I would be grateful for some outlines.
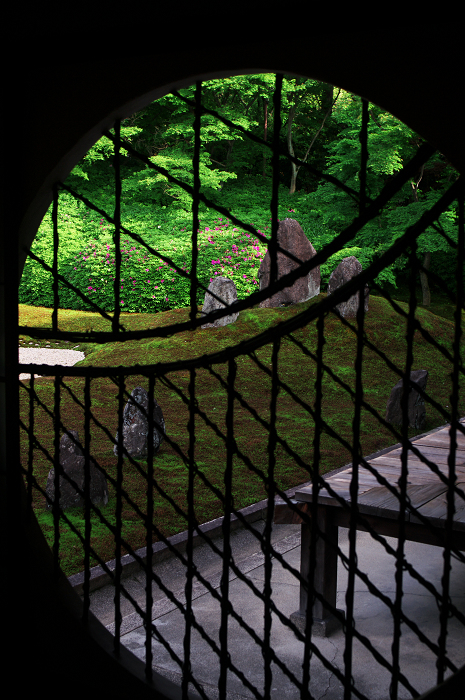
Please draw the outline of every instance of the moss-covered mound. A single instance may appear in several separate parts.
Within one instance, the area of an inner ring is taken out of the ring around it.
[[[316,381],[317,325],[313,322],[281,339],[278,357],[279,390],[276,412],[277,445],[270,463],[269,432],[271,392],[272,344],[258,348],[253,356],[238,356],[234,408],[234,435],[238,452],[233,458],[232,492],[236,510],[267,497],[266,479],[271,468],[278,488],[284,490],[309,480],[314,463]],[[78,366],[108,367],[145,365],[197,358],[238,344],[317,303],[324,295],[303,304],[281,309],[251,309],[241,313],[237,322],[223,328],[187,331],[171,337],[112,343],[101,346],[81,344],[87,356]],[[167,436],[154,460],[154,524],[162,535],[168,536],[186,529],[189,449],[189,385],[193,378],[187,368],[155,378],[155,396],[164,413]],[[194,511],[199,524],[222,515],[226,462],[228,365],[215,365],[195,371],[195,393],[198,413],[195,418],[195,446]],[[357,344],[356,334],[332,313],[324,321],[323,363],[332,371],[323,372],[321,414],[320,473],[345,465],[352,458],[347,446],[353,443],[354,402],[350,390],[355,391]],[[402,370],[406,360],[406,319],[380,297],[372,297],[365,321],[366,344],[363,350],[362,387],[365,401],[384,419],[388,395],[399,378],[385,358]],[[91,380],[91,451],[93,459],[107,472],[110,501],[101,511],[109,523],[115,523],[117,464],[112,441],[117,428],[118,384],[113,378],[96,378]],[[419,308],[416,318],[442,348],[435,348],[417,331],[415,335],[413,369],[428,369],[427,392],[446,412],[451,402],[451,365],[446,353],[451,353],[455,326],[449,321]],[[123,539],[133,550],[146,545],[143,515],[147,510],[147,464],[123,461],[123,496],[122,507]],[[39,402],[35,405],[33,430],[39,444],[33,450],[32,472],[43,491],[51,464],[45,454],[53,455],[54,379],[44,377],[34,382]],[[84,439],[84,379],[65,376],[61,396],[60,413],[63,424]],[[364,456],[397,442],[396,435],[365,408],[361,414],[360,443]],[[123,315],[126,328],[134,330],[188,321],[188,308],[157,314]],[[62,566],[67,576],[83,569],[82,545],[63,522],[60,543]],[[72,331],[109,330],[109,324],[90,312],[60,311],[59,328]],[[114,534],[93,514],[91,544],[103,561],[115,557]],[[33,506],[48,540],[53,542],[53,519],[45,510],[44,496],[33,488]],[[21,324],[49,327],[51,310],[21,306]],[[447,416],[427,403],[425,432],[446,422]],[[29,427],[30,404],[28,392],[21,388],[21,416],[24,426]],[[130,375],[125,382],[128,394],[138,385],[148,388],[148,378]],[[21,430],[22,465],[27,470],[29,460],[27,431]],[[84,533],[82,513],[69,514],[76,527]],[[51,346],[71,347],[61,341]]]

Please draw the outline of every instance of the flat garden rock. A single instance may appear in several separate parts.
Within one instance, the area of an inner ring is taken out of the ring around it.
[[[137,460],[145,460],[148,455],[148,435],[149,431],[148,418],[149,397],[147,391],[141,387],[136,387],[132,392],[123,411],[123,424],[122,428],[123,442],[123,446],[131,457]],[[154,405],[153,418],[154,424],[152,437],[154,454],[159,448],[164,438],[165,430],[165,423],[161,409],[154,396]],[[117,431],[115,438],[114,455],[118,455],[119,432]],[[127,456],[123,452],[123,457]]]
[[[59,505],[62,510],[75,507],[84,508],[85,504],[84,498],[75,487],[66,478],[70,478],[82,492],[84,492],[85,480],[85,459],[77,431],[70,430],[60,439],[60,446],[59,459],[61,468],[66,476],[60,475],[59,480]],[[95,505],[104,505],[108,503],[108,489],[106,479],[93,460],[89,460],[90,484],[90,500]],[[52,509],[55,498],[55,469],[51,469],[47,478],[46,493],[48,499],[46,505],[47,509]]]
[[[320,284],[321,278],[319,265],[306,275],[297,279],[293,284],[261,302],[259,306],[265,308],[285,306],[307,301],[320,293]],[[316,255],[316,251],[308,239],[299,223],[293,219],[287,218],[279,222],[277,234],[278,245],[283,249],[288,251],[304,263]],[[277,280],[301,266],[281,252],[277,252]],[[268,249],[258,271],[260,291],[270,285],[271,261],[272,260]]]
[[[230,305],[237,301],[237,291],[234,282],[229,278],[218,276],[212,280],[205,295],[204,302],[201,314],[205,316],[212,312]],[[210,323],[206,323],[201,326],[201,329],[222,327],[235,322],[240,313],[232,313],[216,320]],[[212,292],[220,299],[217,299],[208,292]],[[218,300],[221,299],[224,303]]]

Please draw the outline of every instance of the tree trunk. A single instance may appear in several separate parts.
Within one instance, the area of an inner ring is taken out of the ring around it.
[[[232,167],[231,160],[232,153],[233,147],[233,141],[229,139],[227,148],[226,161],[227,167],[228,169]]]
[[[326,99],[322,101],[326,106],[329,102],[329,106],[324,115],[324,117],[320,126],[314,135],[305,155],[303,159],[303,163],[307,161],[310,152],[314,144],[316,139],[322,130],[326,120],[331,113],[334,104],[339,96],[341,89],[339,89],[336,98],[333,99],[333,90],[332,86],[328,85],[328,89],[325,94]],[[292,128],[297,106],[294,104],[289,113],[287,138],[289,154],[294,157],[295,156],[292,142]],[[292,170],[289,194],[293,194],[296,189],[296,179],[301,166],[297,166],[291,161]],[[329,100],[331,96],[331,102]]]
[[[322,95],[321,106],[320,110],[323,115],[329,111],[331,113],[333,105],[333,96],[334,88],[331,84],[327,84],[323,86],[324,90]]]
[[[268,100],[264,98],[264,141],[267,142],[268,115]],[[266,177],[266,166],[267,162],[266,153],[266,149],[264,149],[263,162],[263,177]]]
[[[295,117],[296,110],[296,106],[294,104],[289,112],[288,123],[287,137],[288,147],[289,154],[293,157],[295,157],[292,141],[292,129],[293,121]],[[296,189],[296,181],[298,169],[295,163],[291,161],[291,180],[290,185],[289,194],[293,194]]]
[[[430,292],[427,275],[422,271],[420,271],[420,276],[423,298],[422,302],[423,306],[429,306],[431,303],[431,297]],[[431,259],[431,252],[426,252],[424,257],[423,266],[426,270],[429,270]]]
[[[431,303],[431,296],[427,274],[420,270],[420,279],[423,299],[421,304],[428,307]],[[411,181],[414,202],[418,202],[418,188],[424,172],[424,163],[422,166],[417,180]],[[424,256],[423,266],[426,271],[429,270],[431,259],[431,252],[426,252]]]

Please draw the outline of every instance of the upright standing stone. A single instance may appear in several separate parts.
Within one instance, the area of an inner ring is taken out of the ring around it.
[[[62,436],[60,442],[59,461],[64,473],[73,481],[80,490],[84,493],[85,479],[85,458],[79,440],[77,431],[70,430]],[[89,460],[90,484],[90,500],[95,505],[108,503],[108,489],[105,477],[97,468],[93,460]],[[59,506],[63,510],[73,507],[83,508],[85,504],[84,498],[72,484],[61,474],[59,480]],[[51,469],[48,476],[46,488],[46,494],[49,499],[46,505],[47,509],[51,509],[55,500],[55,469]]]
[[[408,401],[408,414],[409,426],[420,430],[424,425],[426,414],[424,400],[413,387],[409,392]],[[393,388],[387,403],[386,416],[386,421],[394,425],[402,425],[402,415],[401,402],[403,394],[403,378]],[[425,391],[428,377],[428,371],[424,370],[418,370],[410,372],[410,379],[418,385],[421,390]]]
[[[319,265],[306,275],[297,279],[293,284],[261,302],[260,306],[265,308],[285,306],[309,300],[320,293],[320,284],[321,278]],[[287,218],[279,222],[277,234],[278,245],[283,249],[288,251],[295,257],[304,262],[315,256],[316,252],[299,223],[293,219]],[[272,260],[268,249],[258,271],[260,291],[270,285],[271,261]],[[277,257],[277,280],[301,266],[279,251]]]
[[[204,304],[201,312],[202,316],[214,311],[230,305],[237,301],[237,291],[234,282],[228,278],[219,276],[213,279],[209,286],[204,299]],[[236,321],[240,313],[232,313],[216,320],[211,323],[206,323],[201,326],[202,329],[209,328],[215,328],[227,325]],[[224,301],[224,303],[221,302],[208,292],[212,292],[218,297]]]
[[[147,391],[141,387],[136,387],[132,392],[123,410],[123,424],[122,428],[123,438],[123,444],[130,456],[137,460],[145,460],[148,454],[148,435],[149,431],[148,416],[149,397]],[[164,438],[165,428],[165,424],[162,411],[154,397],[154,405],[153,418],[154,422],[153,435],[153,445],[154,453],[158,450]],[[119,432],[115,437],[114,455],[118,455]]]
[[[332,294],[335,290],[342,286],[354,277],[362,272],[362,267],[359,261],[353,255],[343,259],[331,274],[328,285],[328,295]],[[355,318],[359,307],[359,300],[360,292],[356,292],[354,295],[350,296],[348,300],[337,305],[336,309],[342,318]],[[369,290],[368,285],[365,285],[364,298],[364,306],[365,314],[368,310],[369,298]]]

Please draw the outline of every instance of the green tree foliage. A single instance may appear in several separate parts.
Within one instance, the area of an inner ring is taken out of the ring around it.
[[[238,179],[240,185],[247,176],[271,176],[270,150],[247,137],[242,130],[245,130],[269,143],[273,138],[274,118],[273,94],[275,87],[275,74],[262,74],[207,81],[202,84],[202,105],[209,110],[214,110],[241,129],[232,128],[207,113],[201,116],[201,160],[200,171],[202,187],[205,194],[213,198],[227,180]],[[185,99],[193,103],[195,90],[193,86],[179,91],[179,95],[168,94],[122,122],[122,137],[155,164],[169,170],[170,174],[186,184],[192,185],[193,126],[194,108]],[[286,147],[288,140],[287,133],[291,125],[293,147],[297,156],[303,159],[316,133],[319,137],[312,145],[313,164],[321,168],[324,164],[324,149],[330,132],[331,118],[327,119],[325,131],[319,132],[328,107],[328,93],[331,108],[332,87],[314,80],[305,80],[286,76],[283,82],[281,115],[282,127],[282,147]],[[129,156],[125,161],[126,169],[124,187],[127,193],[143,202],[151,198],[153,202],[190,208],[190,197],[177,185],[169,182],[164,175],[158,173]],[[89,174],[108,180],[112,153],[111,141],[103,137],[72,172],[71,178],[89,178]],[[291,177],[291,164],[283,157],[282,162],[282,182],[289,184]],[[316,187],[316,181],[303,170],[300,175],[303,185],[307,189]]]
[[[121,138],[161,170],[154,169],[122,147],[120,164],[122,185],[121,223],[171,259],[179,268],[188,269],[191,261],[190,240],[192,228],[191,198],[181,185],[166,178],[165,171],[188,187],[193,185],[192,160],[194,149],[194,86],[160,98],[121,122]],[[232,214],[264,233],[270,224],[271,152],[265,145],[273,142],[275,75],[270,73],[207,81],[202,84],[202,106],[200,164],[201,192],[214,203],[228,207]],[[362,109],[361,98],[318,81],[292,76],[283,76],[280,141],[281,149],[321,172],[332,175],[358,193],[361,150],[359,138]],[[435,202],[457,173],[441,154],[436,154],[388,204],[377,218],[365,226],[345,248],[330,258],[321,268],[323,284],[341,259],[354,254],[365,268],[382,253]],[[70,281],[109,309],[111,305],[112,276],[99,274],[108,267],[107,253],[112,247],[113,226],[66,193],[60,192],[60,236],[59,269]],[[284,155],[280,157],[280,217],[291,215],[296,218],[317,250],[321,250],[358,215],[358,203],[345,192],[302,166],[294,166]],[[415,153],[422,141],[410,128],[377,106],[369,104],[367,195],[373,199]],[[188,304],[188,283],[177,273],[168,278],[158,258],[151,267],[144,254],[131,251],[123,261],[127,309],[138,311]],[[66,183],[112,216],[114,209],[114,148],[111,140],[103,135],[70,173]],[[235,250],[244,250],[243,233],[218,217],[217,213],[201,204],[200,214],[203,239],[199,241],[199,273],[204,285],[215,275],[215,260],[234,260],[235,264],[223,263],[223,270],[239,275]],[[453,250],[443,233],[456,240],[456,213],[453,206],[439,219],[438,228],[430,228],[417,240],[420,261],[454,287]],[[20,291],[21,302],[47,306],[53,304],[51,277],[38,263],[27,260]],[[31,250],[52,265],[53,233],[50,209],[41,225]],[[241,299],[256,285],[255,256],[253,252],[242,257],[239,284]],[[377,282],[395,284],[407,265],[403,256],[378,275]],[[81,308],[76,296],[60,286],[62,303],[70,308]],[[223,232],[214,236],[214,246],[204,234],[216,229]],[[207,110],[215,111],[235,126],[218,119]],[[267,244],[255,242],[263,256]],[[262,140],[258,143],[249,137],[248,133]]]
[[[368,252],[368,256],[371,261],[380,255],[433,205],[447,187],[455,171],[441,154],[435,154],[422,169],[390,202],[376,219],[365,225],[354,240],[355,247]],[[368,138],[367,193],[370,198],[374,199],[393,175],[402,169],[404,163],[412,158],[422,141],[412,129],[375,105],[369,104]],[[328,147],[327,172],[358,192],[360,186],[359,177],[361,154],[360,133],[362,114],[362,98],[344,92],[333,110],[333,119],[341,126],[338,136]],[[309,201],[326,227],[338,233],[351,222],[358,212],[358,203],[345,192],[331,183],[323,182],[309,197]],[[447,256],[451,257],[453,250],[443,233],[453,241],[457,239],[456,214],[455,207],[451,206],[440,218],[437,228],[430,227],[418,238],[418,249],[423,264],[433,254],[437,271]],[[376,281],[382,284],[388,282],[395,286],[398,275],[406,267],[406,256],[401,256],[396,262],[381,272]],[[418,189],[423,181],[424,190]]]

